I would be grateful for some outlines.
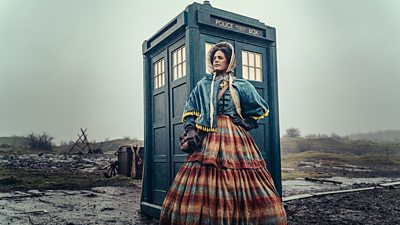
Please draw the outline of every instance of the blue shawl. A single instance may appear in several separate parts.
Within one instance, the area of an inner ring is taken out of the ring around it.
[[[207,74],[204,78],[200,80],[192,91],[185,105],[182,117],[182,122],[185,123],[185,118],[188,116],[194,116],[195,118],[196,128],[208,132],[217,132],[216,118],[217,116],[217,97],[219,89],[219,85],[222,80],[215,81],[213,93],[214,117],[212,127],[210,123],[210,100],[211,86],[213,75]],[[233,82],[232,86],[240,98],[241,113],[244,118],[252,117],[253,119],[258,120],[269,115],[269,106],[258,93],[253,85],[248,81],[237,77]]]

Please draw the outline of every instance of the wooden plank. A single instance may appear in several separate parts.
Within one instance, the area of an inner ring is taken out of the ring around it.
[[[400,181],[395,181],[397,182],[392,182],[380,184],[378,185],[384,187],[393,186],[400,185]]]

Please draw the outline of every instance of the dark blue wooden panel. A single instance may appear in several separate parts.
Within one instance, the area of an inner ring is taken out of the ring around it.
[[[259,94],[260,96],[264,96],[264,89],[260,88],[256,88],[256,90]]]
[[[162,127],[154,129],[154,155],[167,155],[167,151],[169,150],[168,145],[169,147],[168,136],[168,131],[166,127]]]
[[[153,168],[153,185],[152,189],[153,197],[153,203],[161,205],[166,195],[166,194],[169,187],[168,179],[169,181],[167,166],[165,162],[155,162]]]
[[[172,111],[172,116],[175,117],[181,117],[182,115],[183,110],[187,97],[185,93],[187,92],[187,86],[184,82],[184,84],[172,88],[172,100],[173,104]]]
[[[167,190],[169,186],[168,187],[167,180],[168,180],[167,173],[167,166],[165,162],[155,162],[154,164],[154,168],[153,175],[154,179],[153,188],[159,190]]]
[[[154,97],[153,106],[154,114],[153,119],[155,124],[160,124],[165,125],[166,118],[166,114],[165,109],[167,105],[166,104],[166,98],[165,93],[162,93],[155,96]]]
[[[181,167],[183,163],[184,162],[176,162],[174,163],[173,172],[173,176],[175,177]]]
[[[187,154],[179,150],[180,144],[179,137],[181,136],[184,131],[182,123],[178,123],[173,125],[173,134],[172,132],[173,140],[173,147],[172,145],[173,151],[173,155],[182,154]]]
[[[265,128],[264,124],[259,124],[259,127],[250,131],[250,134],[253,138],[258,147],[262,153],[266,153],[267,151],[266,147],[265,132]]]

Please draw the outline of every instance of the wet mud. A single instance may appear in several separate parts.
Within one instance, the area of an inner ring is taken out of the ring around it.
[[[87,224],[158,224],[156,220],[140,213],[140,197],[141,183],[139,180],[135,180],[131,187],[102,187],[92,188],[88,190],[53,190],[39,191],[35,190],[25,191],[16,191],[8,193],[0,193],[0,224],[30,225],[35,224],[66,224],[70,225]]]
[[[345,193],[314,197],[287,202],[287,211],[289,224],[295,225],[312,224],[324,225],[327,224],[341,224],[364,225],[387,225],[400,224],[400,189],[382,188],[359,192]]]
[[[66,224],[70,225],[85,224],[145,224],[156,225],[159,221],[140,213],[141,180],[133,180],[123,176],[119,176],[108,179],[103,176],[101,168],[108,164],[115,156],[109,155],[41,155],[29,154],[31,155],[12,155],[0,156],[0,224],[14,224],[19,225],[30,224]],[[289,224],[399,224],[400,212],[400,196],[399,185],[388,188],[379,187],[380,183],[400,181],[400,174],[392,172],[388,174],[398,176],[380,176],[380,173],[368,168],[356,168],[349,177],[337,171],[337,167],[329,171],[335,175],[323,177],[337,183],[307,181],[303,178],[283,180],[283,198],[304,194],[313,194],[308,198],[292,200],[286,202]],[[339,190],[345,190],[365,187],[376,188],[368,191],[323,195],[317,195],[316,193]],[[296,171],[300,168],[289,168],[288,171]],[[313,166],[309,169],[315,170],[321,168]]]

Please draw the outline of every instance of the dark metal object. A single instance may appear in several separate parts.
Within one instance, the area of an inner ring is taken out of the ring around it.
[[[336,185],[337,184],[342,184],[342,182],[336,181],[325,179],[315,178],[305,177],[304,179],[307,181],[316,182],[325,183],[323,182],[328,183],[332,183]]]
[[[161,205],[176,174],[186,158],[187,154],[179,150],[180,145],[179,137],[183,132],[181,117],[185,102],[197,82],[204,77],[206,69],[205,60],[205,43],[215,44],[221,41],[226,41],[234,45],[237,58],[237,66],[234,74],[239,77],[243,75],[242,62],[242,51],[250,51],[261,55],[262,67],[262,81],[250,81],[259,93],[268,103],[271,109],[270,115],[266,118],[258,121],[259,128],[250,131],[266,162],[273,178],[278,192],[282,194],[281,181],[281,175],[278,94],[276,46],[276,29],[257,20],[215,8],[204,2],[204,4],[194,3],[186,7],[186,9],[142,44],[144,59],[143,63],[144,73],[144,107],[145,123],[144,134],[145,162],[142,192],[141,210],[145,213],[158,218]],[[185,45],[185,60],[186,76],[173,80],[173,52],[179,49]],[[154,88],[154,75],[159,73],[160,68],[155,69],[153,65],[164,59],[163,68],[165,85]]]
[[[121,145],[115,153],[118,159],[118,168],[117,170],[118,174],[136,179],[142,179],[143,168],[144,160],[143,162],[144,154],[144,149],[143,147],[139,147],[136,145]]]
[[[208,6],[212,7],[211,6],[210,1],[206,1],[208,0],[204,1],[203,0],[203,5]]]
[[[132,171],[135,170],[135,173],[132,172],[131,174],[131,178],[138,179],[142,179],[143,175],[144,154],[144,148],[142,147],[136,147],[135,151],[134,158],[132,166]]]
[[[128,146],[130,145],[126,146],[120,146],[119,148],[115,154],[118,158],[119,165],[118,168],[118,174],[129,177],[131,176],[132,169],[132,165],[133,151],[132,146]]]
[[[107,178],[110,178],[114,176],[116,176],[116,175],[118,168],[118,161],[111,161],[109,165],[108,165],[101,169],[107,169],[107,171],[102,174]]]

